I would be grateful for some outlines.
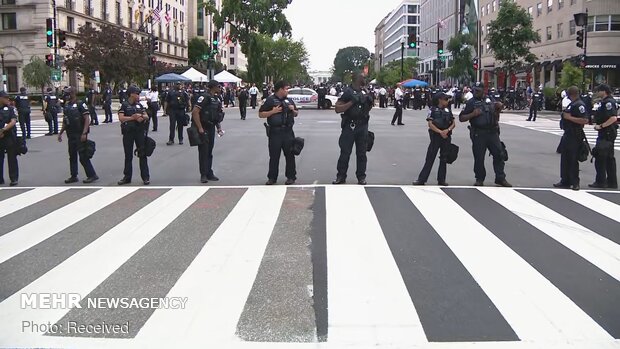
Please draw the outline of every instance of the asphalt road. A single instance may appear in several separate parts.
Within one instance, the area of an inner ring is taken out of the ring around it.
[[[377,109],[372,110],[370,128],[376,135],[375,147],[368,155],[367,180],[369,184],[382,184],[405,185],[416,179],[423,165],[429,140],[425,119],[427,111],[405,110],[403,121],[406,126],[390,126],[393,109]],[[247,121],[240,120],[238,108],[228,108],[223,126],[226,132],[224,136],[216,139],[214,154],[214,172],[221,180],[207,185],[254,185],[265,184],[268,167],[267,139],[262,120],[257,117],[258,110],[248,109]],[[549,187],[559,180],[559,155],[554,152],[560,137],[551,134],[503,124],[501,137],[508,149],[509,159],[505,169],[508,181],[519,187]],[[335,178],[337,160],[339,155],[338,140],[340,132],[340,117],[332,110],[302,110],[296,120],[295,131],[297,136],[305,138],[305,147],[301,155],[296,158],[298,177],[297,184],[328,184]],[[187,141],[182,145],[165,146],[168,139],[168,118],[160,118],[159,132],[149,134],[157,141],[157,148],[149,161],[152,185],[199,185],[198,158],[197,149],[190,147]],[[66,141],[59,144],[55,137],[37,137],[28,143],[29,153],[19,158],[20,172],[20,186],[60,186],[69,175]],[[100,178],[98,185],[114,185],[123,175],[123,154],[119,124],[93,126],[90,137],[97,143],[97,151],[92,161]],[[468,186],[474,183],[472,152],[466,124],[459,123],[453,134],[453,142],[461,147],[459,159],[448,167],[447,182],[452,185]],[[581,164],[582,187],[594,180],[594,167],[589,161]],[[487,172],[486,185],[493,185],[492,157],[488,157],[486,163]],[[351,157],[348,180],[355,182],[355,159]],[[134,184],[140,184],[138,162],[134,159]],[[279,184],[284,182],[284,158],[281,157]],[[427,184],[435,184],[437,161]],[[80,166],[80,178],[85,178]],[[505,116],[519,119],[523,116]]]

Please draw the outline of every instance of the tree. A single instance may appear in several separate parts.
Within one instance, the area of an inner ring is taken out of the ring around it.
[[[281,37],[275,40],[268,35],[259,35],[253,36],[253,49],[248,57],[248,62],[253,61],[252,65],[248,64],[248,79],[252,82],[263,82],[265,77],[271,77],[273,81],[282,79],[292,82],[296,82],[303,79],[307,76],[308,54],[304,44],[300,41],[295,41],[285,37]]]
[[[356,46],[352,46],[350,47],[343,48],[338,51],[334,60],[333,75],[334,79],[344,82],[345,72],[353,73],[354,72],[361,72],[365,64],[367,64],[371,56],[367,48]]]
[[[533,63],[536,61],[536,56],[530,52],[530,46],[531,44],[540,42],[540,36],[533,30],[532,19],[526,10],[510,0],[501,0],[500,7],[497,18],[489,23],[488,38],[488,42],[496,61],[501,63],[505,72],[509,74],[520,68]],[[509,79],[506,79],[506,84],[508,84]]]
[[[144,81],[154,71],[147,61],[150,49],[146,43],[136,39],[132,33],[126,32],[114,26],[103,24],[99,29],[94,26],[82,26],[77,30],[81,40],[77,42],[76,46],[69,48],[70,56],[65,63],[68,69],[75,70],[87,77],[92,76],[95,70],[99,70],[102,83],[107,82],[114,83],[126,81]]]
[[[22,71],[23,78],[27,85],[30,86],[36,87],[41,89],[42,94],[44,93],[44,89],[46,85],[50,84],[51,80],[51,69],[42,59],[37,56],[32,56],[29,63],[23,67],[23,73]]]
[[[559,87],[563,90],[569,87],[574,86],[581,86],[583,78],[583,73],[582,69],[578,68],[573,65],[568,61],[563,64],[561,80]]]
[[[190,65],[194,65],[203,60],[203,56],[210,53],[211,49],[210,45],[206,41],[196,37],[191,39],[188,43],[188,59]]]
[[[397,83],[401,81],[401,64],[400,60],[396,61],[392,61],[388,63],[383,67],[379,71],[376,78],[378,83],[383,86],[393,86]],[[406,57],[403,63],[403,66],[405,74],[405,79],[411,78],[415,75],[419,61],[418,57]]]
[[[475,73],[473,66],[472,48],[475,43],[475,38],[470,34],[465,34],[459,33],[452,38],[451,38],[447,46],[447,48],[451,53],[453,59],[451,66],[446,69],[446,74],[450,77],[454,78],[461,82],[468,83],[474,79]]]

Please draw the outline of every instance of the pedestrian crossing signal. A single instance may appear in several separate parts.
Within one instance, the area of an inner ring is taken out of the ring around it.
[[[444,52],[444,41],[442,40],[438,40],[437,45],[437,51],[438,55],[442,55]]]
[[[47,47],[50,48],[54,47],[53,28],[53,19],[51,18],[47,18],[46,21],[46,37]]]
[[[61,48],[65,47],[67,45],[66,40],[66,32],[64,31],[59,30],[57,33],[58,35],[58,46]]]
[[[215,30],[212,34],[212,51],[217,52],[219,49],[219,33],[216,31]]]
[[[408,47],[412,49],[417,47],[416,35],[412,33],[413,34],[409,34],[408,39]]]
[[[53,65],[53,54],[48,54],[45,56],[46,64],[46,65],[52,67]]]

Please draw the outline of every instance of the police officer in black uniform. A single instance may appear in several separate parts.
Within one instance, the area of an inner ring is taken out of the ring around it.
[[[342,131],[339,139],[340,153],[337,166],[337,177],[331,184],[342,184],[346,183],[349,160],[354,144],[356,149],[357,165],[356,174],[359,185],[366,185],[367,151],[368,128],[369,112],[372,107],[372,102],[368,96],[363,92],[362,88],[365,84],[364,76],[359,73],[354,73],[351,87],[346,88],[341,96],[336,103],[335,112],[340,113],[342,118],[341,127]]]
[[[570,188],[574,190],[579,190],[579,164],[578,157],[584,138],[583,126],[588,123],[587,108],[580,98],[579,89],[575,86],[571,86],[567,91],[567,95],[571,101],[570,105],[562,113],[564,133],[562,137],[561,168],[560,173],[561,181],[553,185],[557,188]]]
[[[506,175],[504,171],[505,164],[502,153],[503,151],[499,135],[498,113],[491,102],[490,98],[484,98],[484,85],[480,82],[474,83],[473,93],[474,97],[467,101],[465,108],[459,115],[460,122],[470,122],[470,137],[472,141],[472,148],[474,159],[475,186],[483,186],[486,175],[484,161],[487,148],[493,157],[493,166],[495,174],[495,183],[500,186],[507,187],[513,186],[506,179]]]
[[[446,186],[447,163],[445,157],[448,147],[451,142],[451,135],[455,125],[453,113],[448,108],[450,99],[448,95],[444,93],[438,93],[433,98],[433,106],[430,110],[427,117],[430,139],[430,143],[427,151],[425,163],[419,175],[417,180],[413,182],[413,185],[424,185],[428,179],[438,151],[441,150],[440,157],[440,163],[437,177],[439,185]]]
[[[113,121],[112,106],[112,90],[109,85],[108,83],[103,91],[103,107],[105,115],[105,119],[102,123],[112,123]]]
[[[596,87],[596,92],[600,100],[600,107],[594,112],[594,128],[598,131],[598,135],[595,150],[595,161],[596,177],[595,182],[589,185],[589,187],[596,188],[611,188],[618,189],[616,160],[614,154],[614,146],[618,131],[617,119],[618,106],[613,97],[611,89],[608,85],[603,84]]]
[[[590,119],[590,122],[593,114],[593,105],[592,98],[590,93],[583,91],[585,92],[580,95],[580,98],[583,102],[586,108],[586,113],[588,117],[589,121]]]
[[[95,181],[99,179],[91,162],[90,158],[86,157],[83,152],[78,151],[81,146],[86,142],[89,131],[89,114],[88,107],[83,101],[78,101],[74,90],[70,90],[70,97],[63,110],[63,118],[62,127],[58,136],[58,142],[62,142],[62,134],[66,130],[68,139],[68,147],[70,167],[70,177],[64,181],[67,184],[78,182],[78,154],[79,156],[79,161],[83,167],[87,177],[83,182],[87,184]]]
[[[4,164],[5,152],[8,158],[8,165],[10,182],[10,186],[14,186],[18,184],[19,171],[17,157],[16,131],[15,127],[18,117],[15,113],[14,109],[10,106],[9,95],[4,91],[0,91],[0,184],[4,184]]]
[[[22,87],[19,95],[15,96],[15,107],[17,108],[20,127],[23,139],[31,139],[31,109],[29,97],[27,93],[26,88]]]
[[[238,94],[239,103],[239,107],[241,120],[245,120],[246,119],[247,111],[247,103],[249,98],[249,94],[245,86],[242,86],[241,89]]]
[[[515,103],[516,93],[514,87],[511,86],[508,91],[507,96],[507,109],[514,110],[515,108]]]
[[[293,129],[294,119],[298,114],[295,103],[287,98],[289,86],[289,84],[283,81],[277,81],[274,86],[274,94],[268,96],[265,102],[259,109],[259,118],[267,118],[269,142],[268,143],[270,160],[269,165],[268,180],[265,185],[274,185],[277,181],[279,166],[280,155],[283,151],[286,161],[286,167],[285,174],[287,178],[285,184],[288,185],[294,184],[296,180],[296,171],[295,156],[292,151],[295,138]]]
[[[170,123],[169,134],[169,141],[165,144],[170,145],[174,145],[175,128],[177,131],[179,140],[179,144],[183,145],[183,129],[185,122],[185,115],[186,111],[189,107],[190,100],[188,94],[182,89],[182,85],[179,83],[176,88],[168,93],[166,101],[165,109],[168,114]]]
[[[325,109],[325,103],[327,92],[327,88],[326,88],[324,83],[321,83],[319,88],[317,89],[318,99],[318,105],[317,109]]]
[[[530,104],[529,117],[526,121],[536,121],[537,115],[537,113],[540,107],[540,105],[542,101],[542,96],[540,92],[536,89],[532,94]]]
[[[128,99],[121,106],[118,112],[118,117],[121,124],[121,129],[123,136],[124,158],[125,156],[123,178],[117,183],[120,185],[131,183],[132,175],[132,162],[134,154],[134,143],[138,151],[141,176],[144,185],[150,184],[150,176],[145,148],[145,141],[148,124],[148,117],[145,109],[139,102],[140,88],[132,86],[127,89]]]
[[[118,91],[119,103],[122,105],[126,100],[127,102],[128,94],[128,89],[124,87],[120,87],[122,88]]]
[[[86,102],[90,116],[90,125],[97,125],[99,124],[98,119],[96,112],[95,105],[95,100],[96,92],[93,88],[89,89],[86,95]]]
[[[58,98],[51,88],[47,88],[47,93],[44,98],[45,104],[45,108],[44,112],[48,115],[48,133],[44,136],[50,136],[54,134],[58,134],[58,112],[59,102]]]
[[[202,144],[198,146],[199,164],[199,168],[201,176],[201,182],[206,183],[209,181],[217,181],[220,179],[215,176],[212,168],[213,160],[213,150],[214,146],[216,129],[220,131],[220,124],[223,120],[224,116],[221,97],[221,87],[217,81],[212,80],[208,83],[206,93],[198,98],[195,106],[192,111],[192,120],[199,133],[206,140]]]

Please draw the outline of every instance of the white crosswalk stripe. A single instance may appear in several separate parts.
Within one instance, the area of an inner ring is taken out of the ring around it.
[[[77,192],[67,188],[0,189],[0,226],[17,227],[0,231],[0,347],[168,348],[173,347],[253,348],[471,348],[620,348],[620,215],[620,193],[608,191],[569,191],[537,189],[476,188],[330,186],[267,187],[259,186],[238,188],[179,187],[125,188],[106,187]],[[298,304],[274,298],[256,309],[268,315],[271,307],[291,331],[311,331],[313,342],[301,341],[289,333],[275,333],[276,341],[245,341],[240,334],[246,326],[263,326],[263,318],[245,310],[254,292],[277,295],[285,286],[260,277],[277,271],[266,269],[265,260],[282,262],[284,268],[295,269],[299,262],[286,254],[295,249],[312,255],[313,281],[304,297],[312,299]],[[86,299],[136,297],[187,299],[187,308],[101,309],[86,307]],[[471,275],[471,285],[459,278],[448,293],[430,291],[416,277],[437,278],[450,283],[456,271],[449,262],[440,266],[426,264],[434,254],[457,263]],[[280,238],[300,222],[293,217],[281,217],[285,209],[309,210],[313,213],[306,245],[299,246]],[[129,324],[125,334],[66,332],[71,321],[86,325]],[[477,338],[477,327],[487,326],[477,312],[484,313],[510,329],[490,339],[462,340],[457,338]],[[58,301],[49,307],[31,302],[34,295],[79,297],[81,307]],[[312,308],[315,319],[287,318],[286,306]],[[385,204],[407,207],[411,215],[396,223]],[[415,245],[417,251],[430,250],[412,260],[402,260],[402,250]],[[583,205],[584,215],[561,211],[552,204]],[[469,291],[477,289],[490,301],[491,310]],[[51,199],[73,198],[66,206],[49,206]],[[448,313],[429,318],[428,308],[448,309]],[[459,322],[463,311],[471,321]],[[493,225],[497,223],[506,222],[500,232]],[[321,262],[326,265],[326,275],[321,274]],[[456,294],[455,298],[443,299],[445,294]],[[187,264],[176,262],[188,255]],[[328,332],[320,342],[322,327]],[[472,308],[461,306],[474,301]]]

